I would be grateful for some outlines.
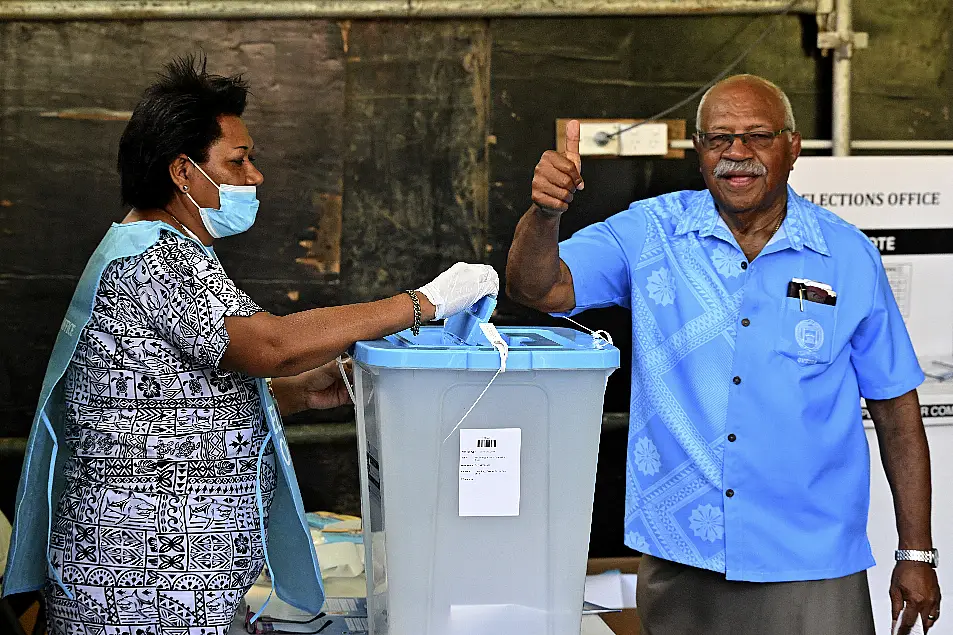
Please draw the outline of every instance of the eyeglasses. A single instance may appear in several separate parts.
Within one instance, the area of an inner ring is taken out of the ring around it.
[[[711,151],[723,151],[732,146],[736,138],[740,138],[744,145],[756,149],[763,150],[771,147],[776,137],[786,132],[794,132],[789,128],[783,128],[775,132],[771,131],[755,131],[743,133],[699,132],[695,133],[695,138],[704,149]]]

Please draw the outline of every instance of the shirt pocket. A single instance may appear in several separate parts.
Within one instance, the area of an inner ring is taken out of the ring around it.
[[[837,307],[808,301],[801,302],[798,298],[784,297],[781,304],[776,343],[777,352],[805,366],[820,364],[829,364],[832,360],[833,343],[837,318]]]

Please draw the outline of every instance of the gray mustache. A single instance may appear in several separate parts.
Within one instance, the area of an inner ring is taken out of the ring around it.
[[[713,171],[714,176],[719,177],[723,177],[728,175],[761,176],[765,175],[767,171],[764,165],[754,159],[747,159],[740,161],[735,161],[723,158],[718,162]]]

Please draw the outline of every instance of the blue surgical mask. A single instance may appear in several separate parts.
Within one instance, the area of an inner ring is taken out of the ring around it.
[[[256,219],[259,203],[256,197],[256,186],[239,186],[224,184],[216,184],[198,164],[189,158],[190,162],[219,190],[220,208],[204,208],[198,205],[191,195],[186,193],[190,200],[198,207],[201,219],[207,231],[215,238],[221,238],[238,234],[246,231],[251,228]]]

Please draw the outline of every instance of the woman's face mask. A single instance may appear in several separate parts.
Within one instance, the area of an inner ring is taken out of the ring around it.
[[[215,238],[221,238],[242,233],[250,229],[255,222],[259,205],[255,186],[239,186],[224,184],[220,185],[214,182],[202,168],[193,160],[189,158],[190,162],[219,190],[220,208],[204,208],[197,204],[190,194],[186,193],[188,197],[199,210],[201,219],[207,231]]]

